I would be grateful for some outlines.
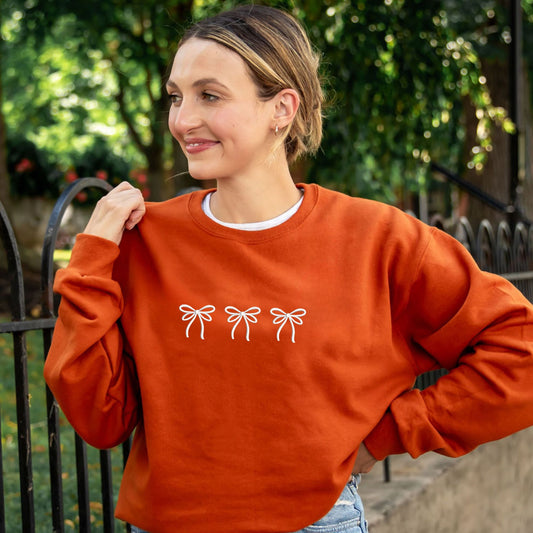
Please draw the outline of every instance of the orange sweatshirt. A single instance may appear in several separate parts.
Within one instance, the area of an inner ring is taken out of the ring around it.
[[[533,311],[526,299],[502,278],[480,271],[467,251],[457,241],[390,206],[345,196],[313,185],[304,185],[304,200],[296,215],[276,228],[249,232],[222,227],[207,217],[200,207],[204,191],[148,206],[140,226],[124,235],[120,248],[109,241],[88,235],[78,235],[69,267],[58,272],[54,289],[63,296],[52,346],[45,364],[45,378],[72,425],[87,442],[102,449],[123,442],[137,427],[115,514],[153,533],[278,533],[298,530],[327,514],[348,479],[362,440],[377,459],[406,451],[415,457],[431,449],[455,457],[486,441],[497,439],[533,424]],[[423,392],[412,388],[417,375],[439,366],[451,372]]]

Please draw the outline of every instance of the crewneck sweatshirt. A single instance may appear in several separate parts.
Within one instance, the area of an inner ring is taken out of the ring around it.
[[[201,211],[205,190],[160,203],[147,203],[146,215],[135,229],[125,233],[120,248],[110,241],[84,234],[78,236],[69,266],[56,274],[55,289],[62,297],[52,345],[45,364],[45,378],[71,424],[86,441],[101,449],[121,444],[136,428],[118,499],[117,516],[153,533],[279,533],[299,530],[323,517],[333,505],[349,477],[362,441],[377,459],[406,451],[414,457],[431,450],[451,456],[463,455],[485,441],[497,439],[533,424],[533,316],[531,304],[510,284],[499,276],[480,271],[465,248],[451,237],[388,205],[350,197],[313,185],[301,185],[306,190],[299,210],[283,224],[261,231],[243,231],[218,225]],[[450,372],[424,391],[412,389],[417,375],[440,367]]]

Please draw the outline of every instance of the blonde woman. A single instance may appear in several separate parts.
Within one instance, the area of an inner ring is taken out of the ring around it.
[[[533,423],[532,307],[508,282],[479,270],[467,252],[453,239],[388,206],[335,193],[314,185],[294,185],[288,166],[301,154],[317,150],[321,137],[322,93],[317,73],[318,59],[300,25],[288,14],[269,7],[243,6],[197,23],[182,37],[167,84],[170,99],[169,128],[187,156],[190,174],[198,180],[216,180],[217,188],[145,205],[140,192],[123,182],[98,203],[84,233],[78,236],[69,266],[57,274],[55,288],[62,298],[55,334],[45,367],[45,377],[71,423],[86,441],[101,449],[119,444],[135,431],[116,510],[117,517],[134,524],[134,532],[167,533],[367,532],[364,513],[356,488],[361,475],[389,454],[408,452],[415,457],[430,450],[458,457],[487,440],[500,438]],[[422,391],[412,389],[416,375],[439,366],[451,371],[434,386]]]

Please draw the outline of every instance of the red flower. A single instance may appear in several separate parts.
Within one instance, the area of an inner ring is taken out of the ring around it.
[[[25,158],[24,158],[20,160],[20,162],[16,165],[15,169],[17,173],[22,173],[27,171],[33,168],[33,164],[29,159]]]
[[[87,193],[82,191],[76,195],[76,199],[81,203],[85,202],[86,201],[88,197]]]
[[[149,198],[150,194],[150,189],[146,188],[143,188],[141,192],[143,197],[145,200]]]
[[[103,180],[107,180],[108,176],[108,172],[104,170],[98,170],[96,173],[96,177],[99,179]]]
[[[147,182],[147,175],[144,173],[140,173],[135,176],[136,180],[139,184],[146,184]]]
[[[73,170],[68,170],[65,175],[65,180],[68,182],[72,182],[79,178],[78,177],[77,173]]]

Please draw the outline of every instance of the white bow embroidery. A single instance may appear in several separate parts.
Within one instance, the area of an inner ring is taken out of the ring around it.
[[[258,320],[256,315],[258,315],[262,310],[258,307],[251,307],[245,311],[241,311],[236,308],[232,306],[227,306],[224,311],[230,315],[227,320],[229,324],[230,323],[235,322],[231,332],[232,339],[234,339],[234,333],[239,323],[243,320],[246,326],[246,340],[249,341],[249,337],[250,329],[249,323],[257,323]]]
[[[182,321],[189,321],[186,330],[186,337],[189,338],[189,331],[191,326],[198,316],[201,328],[200,336],[203,341],[204,339],[204,320],[209,322],[212,321],[211,313],[213,313],[216,308],[212,305],[207,305],[197,310],[190,306],[185,304],[179,306],[179,310],[183,313]]]
[[[280,333],[283,328],[287,322],[290,322],[292,330],[292,334],[291,339],[294,344],[295,342],[295,324],[300,325],[304,323],[301,317],[306,316],[306,310],[302,308],[296,309],[289,313],[286,313],[282,310],[278,308],[272,308],[270,311],[272,315],[276,317],[273,321],[274,324],[280,324],[277,333],[277,340],[280,341]]]

